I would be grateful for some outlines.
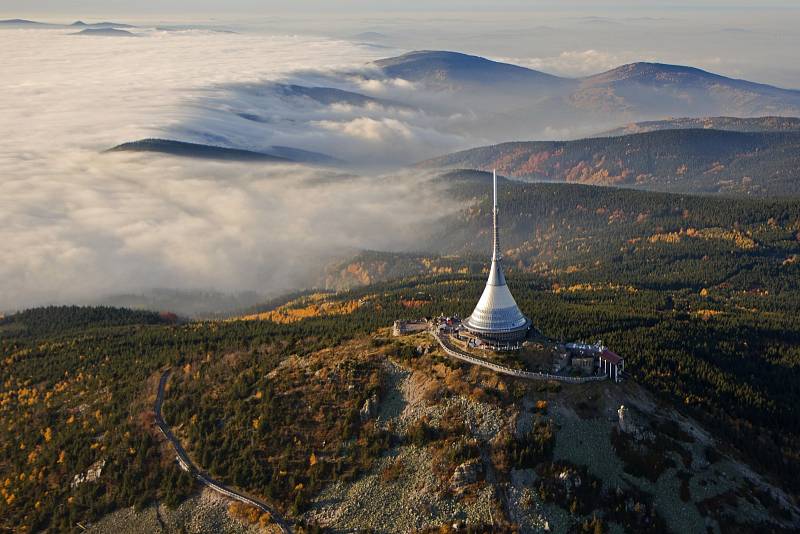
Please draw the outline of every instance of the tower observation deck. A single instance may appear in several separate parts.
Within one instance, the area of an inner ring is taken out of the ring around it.
[[[493,175],[493,250],[489,275],[485,288],[472,314],[462,323],[468,331],[491,342],[512,342],[519,341],[525,338],[531,322],[520,310],[507,286],[502,266],[502,256],[500,251],[496,171]]]

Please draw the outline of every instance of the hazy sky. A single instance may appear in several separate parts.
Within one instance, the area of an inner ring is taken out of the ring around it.
[[[688,64],[730,76],[741,77],[787,87],[800,88],[800,63],[795,52],[800,49],[800,2],[793,0],[768,0],[757,2],[737,0],[665,1],[626,0],[610,2],[591,0],[497,0],[492,2],[468,0],[413,0],[402,2],[384,2],[360,0],[299,0],[291,1],[247,0],[169,0],[132,2],[128,0],[5,0],[0,3],[0,18],[27,18],[56,22],[115,20],[143,24],[203,24],[245,31],[279,34],[287,33],[346,38],[368,31],[384,33],[383,43],[397,49],[451,49],[513,61],[563,75],[579,75],[601,71],[625,62],[644,60]]]
[[[195,12],[259,12],[290,11],[307,13],[312,10],[372,12],[453,10],[458,11],[477,10],[521,10],[554,9],[560,10],[579,9],[626,11],[690,10],[715,9],[734,10],[774,8],[791,8],[797,4],[792,0],[765,0],[756,2],[743,0],[627,0],[604,1],[592,0],[494,0],[490,2],[475,0],[414,0],[377,2],[373,0],[297,0],[291,1],[257,0],[151,0],[134,2],[130,0],[6,0],[3,4],[9,10],[21,10],[45,12],[63,12],[73,9],[93,10],[106,13],[165,12],[177,12],[190,9]]]

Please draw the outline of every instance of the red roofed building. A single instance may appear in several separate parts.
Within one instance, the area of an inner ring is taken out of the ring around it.
[[[599,362],[600,370],[610,378],[616,382],[620,382],[624,366],[624,359],[615,353],[606,348],[601,351],[599,355]]]

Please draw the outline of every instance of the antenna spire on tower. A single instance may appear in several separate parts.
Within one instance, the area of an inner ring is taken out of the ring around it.
[[[493,169],[493,202],[494,210],[497,211],[497,182],[496,169]]]
[[[492,256],[493,261],[499,261],[501,257],[500,248],[499,235],[498,212],[497,189],[497,181],[496,170],[493,170],[493,258]]]

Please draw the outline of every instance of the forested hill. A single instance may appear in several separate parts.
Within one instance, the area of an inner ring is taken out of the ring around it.
[[[525,455],[504,437],[460,449],[452,443],[469,442],[466,423],[433,434],[423,425],[385,432],[358,411],[375,394],[381,410],[396,406],[391,369],[400,364],[435,382],[412,382],[438,407],[450,401],[445,417],[461,422],[462,411],[452,401],[468,394],[482,402],[506,403],[488,414],[515,414],[509,404],[527,384],[539,398],[558,403],[568,391],[537,384],[497,382],[503,378],[486,373],[484,377],[434,354],[418,355],[419,339],[395,340],[378,331],[396,319],[470,312],[484,284],[484,275],[451,274],[396,281],[333,295],[310,295],[285,304],[267,315],[246,320],[192,323],[178,326],[95,326],[28,337],[0,337],[0,383],[0,480],[4,480],[0,530],[69,532],[120,507],[158,505],[164,514],[198,488],[152,431],[152,399],[163,368],[174,369],[164,413],[195,460],[215,478],[269,501],[300,528],[331,485],[379,479],[380,488],[398,482],[382,462],[391,448],[412,446],[434,451],[436,460],[402,467],[412,473],[418,464],[447,483],[459,463],[486,455],[502,482],[521,468],[542,471],[557,460],[556,476],[568,467],[563,457]],[[679,499],[669,472],[695,473],[694,453],[678,455],[686,447],[647,446],[632,453],[622,444],[600,448],[605,439],[596,431],[578,435],[614,469],[601,479],[584,482],[581,488],[615,487],[618,480],[654,484],[675,508],[656,507],[664,515],[693,510],[721,524],[721,532],[781,532],[785,530],[718,512],[761,506],[788,523],[793,517],[770,493],[735,479],[735,468],[724,456],[745,457],[756,473],[772,476],[789,495],[797,495],[800,467],[797,413],[800,326],[796,309],[784,295],[661,290],[604,284],[549,288],[538,275],[516,273],[508,278],[518,303],[546,335],[561,339],[603,339],[625,357],[630,378],[706,424],[716,437],[707,447],[698,442],[712,492],[686,483]],[[579,508],[572,503],[594,502],[578,493],[578,500],[558,498],[556,511],[577,525],[597,507],[608,513],[625,508],[598,503]],[[602,389],[573,389],[594,430],[606,421],[608,411],[589,411],[605,395]],[[437,379],[437,369],[457,371],[449,381]],[[418,499],[402,496],[395,501],[413,508]],[[628,532],[666,532],[665,527],[641,530],[629,527]],[[101,471],[95,480],[81,482],[83,474]],[[604,391],[624,393],[626,386],[609,385]],[[652,498],[643,492],[635,502],[651,503]],[[502,506],[491,521],[505,520]]]
[[[498,178],[503,248],[508,250],[528,243],[529,248],[553,238],[587,240],[577,252],[583,255],[600,246],[607,238],[614,248],[632,239],[646,239],[654,235],[690,229],[719,228],[760,241],[770,232],[783,228],[783,238],[793,242],[800,241],[800,199],[738,198],[645,191],[567,183],[531,183]],[[432,238],[432,249],[460,255],[491,249],[491,173],[456,170],[442,174],[440,180],[451,181],[456,195],[471,204],[439,225],[440,233]],[[613,256],[615,250],[597,250],[600,259]]]
[[[136,310],[103,306],[95,307],[69,306],[49,306],[26,310],[0,319],[0,338],[7,336],[35,336],[68,331],[90,327],[107,327],[111,326],[169,324],[176,321],[174,315],[167,313],[160,314],[152,311]]]
[[[106,150],[106,153],[124,152],[157,153],[180,157],[226,161],[257,162],[290,162],[316,164],[330,164],[341,163],[340,160],[318,152],[309,151],[287,146],[269,146],[266,152],[260,152],[235,148],[195,143],[166,139],[149,138],[121,144]]]
[[[115,509],[161,503],[173,508],[197,490],[196,482],[182,472],[152,430],[152,399],[163,368],[174,369],[163,413],[197,463],[215,478],[269,501],[300,528],[333,484],[357,483],[370,475],[389,487],[399,479],[382,465],[391,447],[427,446],[444,460],[423,465],[448,484],[456,466],[473,457],[497,458],[498,479],[524,467],[544,472],[553,458],[543,456],[532,463],[501,438],[462,454],[451,445],[465,433],[428,434],[425,426],[386,432],[360,413],[373,394],[382,410],[392,409],[393,365],[413,366],[427,380],[437,369],[461,367],[415,350],[421,341],[386,339],[386,329],[395,319],[469,313],[483,288],[490,249],[490,174],[473,171],[452,172],[438,178],[453,184],[452,194],[467,203],[465,210],[438,223],[428,241],[429,255],[364,253],[358,266],[344,266],[345,273],[370,285],[339,293],[302,293],[241,320],[164,324],[159,314],[107,308],[50,307],[10,316],[0,323],[0,480],[4,481],[0,530],[63,531],[97,520]],[[770,477],[794,498],[800,489],[800,423],[795,413],[800,391],[800,200],[742,199],[682,195],[570,184],[535,184],[501,180],[501,240],[510,286],[519,305],[542,333],[556,340],[603,340],[626,359],[627,384],[639,383],[662,401],[701,421],[714,435],[714,441],[699,448],[713,475],[705,480],[712,493],[693,485],[670,486],[671,472],[696,473],[692,457],[665,453],[661,445],[632,454],[623,444],[603,449],[597,433],[587,434],[587,445],[623,467],[597,481],[597,489],[623,480],[654,480],[680,511],[693,510],[721,525],[720,532],[781,532],[751,520],[742,528],[719,508],[742,509],[755,502],[786,523],[796,522],[770,492],[734,484],[729,456],[744,459],[755,473]],[[449,382],[483,400],[516,398],[512,383],[486,387],[465,368]],[[459,398],[444,379],[427,389],[437,404]],[[579,390],[582,406],[594,406],[602,391]],[[95,481],[75,483],[81,476],[102,469]],[[563,515],[579,509],[564,499]],[[546,398],[556,403],[563,396],[555,389]],[[592,425],[605,420],[608,412],[598,411]],[[376,273],[401,278],[382,283]],[[609,514],[618,508],[597,504]]]
[[[689,288],[693,291],[781,292],[800,289],[800,201],[684,195],[570,184],[525,183],[500,179],[501,242],[507,269],[513,273],[537,273],[551,284],[615,283],[661,290]],[[330,268],[325,279],[329,288],[350,287],[403,276],[467,273],[480,274],[491,251],[491,174],[472,171],[450,171],[440,178],[453,184],[455,193],[469,206],[438,224],[429,238],[419,240],[424,251],[418,254],[396,254],[369,252]]]
[[[115,152],[145,152],[166,154],[174,156],[235,161],[264,161],[287,162],[287,159],[269,154],[245,150],[165,139],[143,139],[136,141],[120,144],[106,151],[110,153]]]
[[[526,180],[568,182],[599,185],[634,187],[652,190],[686,193],[718,193],[766,196],[800,195],[800,132],[742,132],[698,129],[677,129],[612,137],[559,141],[512,142],[466,150],[425,161],[418,165],[424,168],[459,168],[491,171],[494,167],[501,174]]]
[[[688,117],[672,119],[637,122],[603,132],[595,137],[604,137],[625,135],[655,131],[678,129],[708,129],[747,132],[775,132],[779,131],[790,132],[800,131],[800,118],[775,116],[755,117]]]

